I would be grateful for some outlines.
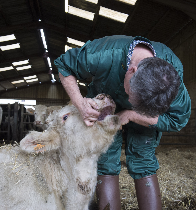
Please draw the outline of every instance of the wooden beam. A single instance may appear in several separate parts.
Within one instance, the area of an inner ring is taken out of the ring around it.
[[[22,89],[26,89],[32,87],[40,85],[48,84],[54,84],[50,81],[46,81],[48,82],[41,82],[41,84],[40,83],[36,83],[31,85],[30,83],[29,86],[24,86],[18,87],[16,88],[18,89],[14,88],[7,89],[7,91],[5,90],[0,90],[0,96],[4,93],[6,92],[15,91]],[[56,81],[55,84],[60,84],[60,82],[58,81]]]
[[[9,34],[10,33],[14,33],[18,31],[28,31],[40,29],[56,31],[54,32],[59,33],[65,35],[67,32],[67,36],[77,39],[80,38],[78,39],[85,42],[87,41],[91,38],[90,37],[89,35],[85,33],[79,32],[77,30],[73,29],[69,29],[68,27],[67,31],[65,28],[66,26],[61,27],[46,23],[42,22],[32,22],[21,24],[10,26],[1,27],[0,36]]]
[[[193,19],[191,20],[174,36],[170,38],[165,42],[167,45],[168,46],[174,51],[174,50],[185,42],[189,39],[196,34],[196,21],[194,21]]]
[[[10,59],[5,59],[1,61],[0,60],[0,64],[9,63],[16,62],[28,59],[36,58],[40,58],[44,55],[40,54],[35,54],[30,56],[25,57],[27,56],[22,56],[11,59],[9,58]]]
[[[40,7],[39,0],[36,0],[36,5],[38,13],[38,19],[41,19],[43,22],[43,18]]]
[[[166,17],[171,11],[171,9],[168,9],[165,13],[157,22],[151,29],[150,31],[143,35],[144,37],[149,38],[150,34],[155,30],[157,26],[159,26],[162,20],[166,18]]]
[[[35,75],[44,74],[48,74],[48,72],[46,71],[41,71],[39,72],[34,72],[26,74],[20,75],[16,76],[18,77],[14,76],[16,77],[12,77],[1,79],[0,78],[0,82],[7,81],[15,79],[15,80],[20,79],[24,77],[32,76]],[[58,72],[57,71],[53,71],[53,74],[57,74]]]
[[[131,7],[132,8],[136,7],[134,6],[136,5],[127,4],[119,1],[109,0],[105,1],[107,0],[102,0],[101,2],[101,6],[111,9],[115,11],[122,12],[120,13],[130,14]]]
[[[34,0],[28,0],[30,10],[33,18],[34,22],[38,21],[37,13],[35,8],[34,5]]]
[[[171,0],[173,1],[169,0],[152,0],[152,1],[160,3],[174,8],[178,10],[180,10],[185,13],[190,17],[194,19],[195,21],[196,19],[196,1],[194,0]]]
[[[101,1],[102,0],[98,0],[98,2],[96,10],[94,16],[93,23],[90,33],[90,40],[93,40],[95,31],[97,26],[97,21],[99,14],[100,7]]]
[[[133,22],[133,17],[135,14],[139,5],[142,0],[137,0],[137,2],[136,2],[134,10],[131,14],[129,12],[129,17],[127,19],[125,23],[125,25],[121,33],[123,35],[126,29],[130,23],[132,20]]]
[[[55,59],[60,56],[52,53],[48,53],[48,55],[45,55],[45,53],[43,54],[33,54],[29,56],[22,56],[11,59],[5,59],[1,61],[0,60],[0,64],[14,62],[16,62],[28,59],[36,59],[45,58],[49,57]]]
[[[10,21],[8,17],[4,11],[3,7],[0,5],[0,13],[4,20],[6,25],[11,25]]]

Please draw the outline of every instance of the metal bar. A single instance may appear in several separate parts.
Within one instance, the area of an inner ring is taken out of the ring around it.
[[[14,107],[14,117],[13,132],[13,136],[12,140],[14,141],[18,141],[17,132],[18,134],[17,126],[18,128],[18,102],[15,102]]]
[[[21,140],[23,136],[24,126],[23,122],[24,124],[23,120],[24,116],[24,104],[22,104],[20,105],[21,111],[21,115],[20,128],[20,139],[18,140]]]
[[[12,105],[8,104],[8,125],[7,136],[7,140],[9,143],[10,139],[10,112],[11,106]]]
[[[33,124],[33,122],[23,122],[23,124]]]

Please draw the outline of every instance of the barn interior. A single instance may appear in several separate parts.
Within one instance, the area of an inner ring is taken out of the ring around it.
[[[27,116],[33,116],[26,113],[24,105],[25,100],[30,105],[63,106],[69,102],[69,98],[62,86],[58,76],[58,70],[54,64],[54,60],[71,48],[80,47],[87,41],[113,35],[141,36],[153,41],[164,43],[178,56],[184,67],[184,83],[190,95],[192,110],[190,119],[188,123],[181,131],[174,133],[163,133],[160,145],[165,149],[168,145],[169,150],[187,148],[186,152],[192,150],[191,157],[186,161],[196,160],[196,156],[192,154],[196,147],[196,54],[196,4],[195,0],[189,0],[185,1],[181,0],[73,0],[60,0],[56,1],[46,0],[9,0],[0,2],[0,106],[5,108],[3,113],[0,131],[0,143],[19,142],[26,134],[31,129],[25,125],[28,125],[35,130],[33,120],[26,122]],[[169,208],[166,204],[165,209],[188,209],[188,203],[190,209],[195,209],[196,201],[188,195],[183,195],[183,199],[179,198],[174,203],[178,206]],[[87,92],[87,87],[91,80],[89,79],[84,81],[78,79],[78,84],[83,97]],[[15,99],[21,102],[3,104],[3,99]],[[126,204],[122,204],[122,209],[137,209],[137,207],[130,205]],[[192,180],[191,185],[196,185],[196,176],[191,174]],[[10,117],[14,118],[14,125],[11,129]],[[196,172],[196,164],[192,167],[193,173]],[[191,193],[195,195],[195,187]],[[5,116],[8,120],[6,124]],[[7,125],[5,129],[2,125]]]

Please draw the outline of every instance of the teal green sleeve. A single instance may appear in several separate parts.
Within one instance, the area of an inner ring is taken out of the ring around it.
[[[63,54],[58,58],[54,61],[54,62],[58,69],[58,72],[62,74],[62,75],[66,77],[70,75],[72,75],[79,79],[86,80],[84,79],[90,78],[93,76],[93,72],[90,72],[87,65],[86,48],[90,42],[89,40],[85,45],[80,48],[74,48],[69,50],[64,54]]]
[[[85,45],[80,48],[74,48],[69,50],[54,61],[54,62],[58,69],[58,72],[65,76],[73,75],[79,79],[86,80],[84,79],[95,77],[96,81],[104,82],[108,79],[108,75],[112,69],[121,69],[122,61],[125,67],[127,65],[123,62],[126,60],[127,53],[124,49],[127,44],[134,38],[122,35],[118,36],[105,37],[100,39],[96,39],[92,41],[88,41]]]
[[[178,94],[174,101],[167,112],[159,116],[158,122],[156,126],[157,130],[163,132],[167,132],[180,131],[188,122],[191,112],[191,101],[187,90],[183,83],[181,83]]]

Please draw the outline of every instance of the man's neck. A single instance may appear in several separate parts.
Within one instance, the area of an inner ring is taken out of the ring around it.
[[[132,54],[131,61],[130,65],[133,66],[138,66],[139,62],[145,58],[150,57],[154,57],[154,55],[151,49],[145,45],[143,44],[140,44],[136,45],[134,49]]]

